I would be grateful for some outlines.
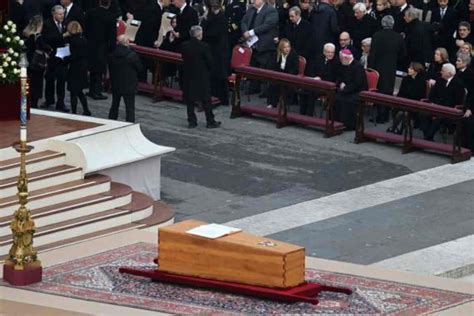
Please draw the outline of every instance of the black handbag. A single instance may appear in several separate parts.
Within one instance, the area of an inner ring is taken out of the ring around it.
[[[49,57],[49,56],[46,52],[36,49],[32,57],[30,65],[30,69],[35,70],[42,70],[46,69],[47,65],[47,61]]]

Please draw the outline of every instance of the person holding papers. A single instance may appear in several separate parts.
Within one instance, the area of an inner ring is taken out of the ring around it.
[[[63,36],[65,29],[64,22],[64,8],[60,5],[55,5],[52,9],[50,18],[45,21],[42,33],[45,41],[53,50],[48,61],[48,63],[45,75],[46,84],[45,91],[45,102],[42,108],[46,108],[55,103],[54,97],[56,91],[56,110],[66,112],[70,111],[65,106],[64,102],[65,94],[65,87],[67,68],[62,54],[57,55],[58,49],[66,47],[66,44]]]
[[[251,66],[262,68],[268,68],[270,60],[275,51],[275,44],[274,39],[278,37],[278,22],[279,18],[276,8],[266,3],[266,0],[255,0],[252,7],[248,9],[241,22],[242,37],[253,50],[251,62]],[[258,84],[252,81],[251,93],[258,93],[260,89]]]

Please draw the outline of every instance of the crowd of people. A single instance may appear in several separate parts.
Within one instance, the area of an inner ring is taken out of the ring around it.
[[[127,38],[116,39],[117,20],[140,20],[141,24],[135,39],[135,44],[183,53],[186,64],[197,74],[186,74],[186,67],[166,67],[162,70],[172,77],[176,71],[188,105],[188,125],[193,128],[196,124],[193,108],[197,102],[202,104],[210,127],[220,125],[213,119],[210,96],[216,96],[224,106],[230,101],[227,77],[231,71],[230,64],[232,48],[237,45],[249,45],[252,49],[251,66],[295,74],[299,71],[298,55],[307,59],[304,75],[315,79],[335,82],[338,88],[335,107],[335,119],[342,122],[349,129],[354,129],[358,94],[368,88],[365,69],[369,68],[379,72],[378,92],[393,95],[397,73],[405,73],[397,95],[415,100],[427,99],[434,103],[451,107],[458,107],[464,111],[465,123],[464,145],[474,149],[474,119],[472,114],[474,99],[474,73],[472,63],[474,36],[471,32],[471,24],[474,20],[474,0],[254,0],[250,3],[240,0],[11,0],[11,18],[24,30],[30,63],[32,106],[36,106],[42,96],[44,79],[45,108],[55,104],[57,110],[68,111],[64,103],[65,85],[71,94],[71,110],[76,113],[78,100],[82,103],[84,115],[91,115],[83,90],[88,88],[87,96],[94,99],[105,99],[103,83],[108,66],[114,95],[110,118],[116,118],[120,98],[124,99],[127,109],[133,112],[134,95],[138,81],[145,81],[154,70],[153,61],[137,57],[130,48]],[[442,129],[450,129],[449,123],[438,118],[421,116],[415,118],[415,126],[422,130],[425,139],[430,140]],[[251,81],[249,92],[267,99],[268,108],[276,106],[279,87]],[[312,116],[319,95],[299,90],[288,102],[298,102],[301,114]],[[172,29],[157,40],[164,11],[176,14],[171,21]],[[380,124],[390,120],[391,109],[378,106],[375,120]],[[387,131],[402,134],[401,117],[404,113],[392,113],[393,123]],[[191,83],[193,75],[202,79],[208,77],[209,86],[199,90]],[[46,67],[36,59],[38,50],[49,53]],[[58,57],[57,49],[68,45],[71,55],[64,58]],[[131,113],[126,120],[134,121],[134,117]],[[114,74],[123,78],[114,81]],[[202,59],[194,56],[201,51]]]

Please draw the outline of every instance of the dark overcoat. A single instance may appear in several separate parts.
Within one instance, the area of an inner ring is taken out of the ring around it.
[[[183,77],[184,98],[185,102],[192,102],[196,101],[209,102],[211,97],[210,75],[213,64],[212,54],[208,44],[193,38],[181,44],[182,55],[184,63],[183,66],[184,79]]]

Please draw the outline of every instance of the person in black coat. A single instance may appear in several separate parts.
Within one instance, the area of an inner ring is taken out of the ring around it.
[[[457,78],[461,84],[467,91],[467,93],[464,104],[464,112],[465,124],[463,142],[463,146],[474,150],[474,120],[472,116],[472,113],[474,101],[474,71],[470,66],[472,59],[470,54],[460,53],[457,58],[456,63],[457,72],[456,75]]]
[[[363,67],[359,62],[355,61],[353,56],[350,50],[345,49],[340,52],[340,55],[341,66],[336,83],[338,88],[336,95],[334,114],[334,119],[344,124],[347,130],[351,130],[355,129],[356,123],[356,111],[359,101],[359,94],[360,92],[368,89],[367,79],[365,71]]]
[[[351,35],[353,42],[353,47],[361,47],[361,42],[366,38],[370,38],[377,30],[377,21],[371,16],[367,13],[367,9],[364,3],[356,3],[353,8],[354,12],[354,16],[350,19],[347,30]]]
[[[430,93],[429,99],[432,103],[453,108],[456,106],[462,105],[464,100],[465,92],[464,88],[456,76],[456,70],[454,65],[448,63],[443,66],[441,72],[441,79],[437,80]],[[422,117],[421,121],[424,138],[427,140],[433,141],[435,135],[441,127],[447,123],[446,119],[438,118],[434,118],[430,115]]]
[[[211,91],[212,95],[217,97],[222,105],[228,105],[229,101],[227,75],[228,75],[229,61],[229,56],[227,25],[224,12],[222,12],[219,0],[206,1],[207,14],[200,23],[203,29],[203,41],[209,45],[213,58],[214,63],[211,72]]]
[[[405,31],[406,35],[405,40],[407,52],[408,61],[414,61],[418,62],[422,64],[428,63],[431,61],[433,49],[432,46],[432,28],[428,23],[420,21],[418,18],[416,9],[410,7],[405,13],[405,20],[407,24]]]
[[[471,32],[471,26],[469,22],[463,21],[459,23],[455,38],[453,39],[452,40],[451,49],[450,53],[454,60],[454,57],[457,52],[464,44],[465,43],[469,43],[473,45],[474,45],[474,36]]]
[[[405,98],[418,101],[426,97],[426,77],[424,71],[424,66],[416,62],[411,62],[407,72],[409,74],[403,78],[401,84],[399,91],[397,95],[399,97]],[[401,135],[403,132],[403,128],[399,128],[403,118],[403,111],[397,111],[395,110],[392,112],[393,120],[392,126],[387,129],[387,132],[393,133]]]
[[[73,114],[77,114],[77,104],[79,99],[83,108],[83,115],[91,116],[91,113],[88,107],[88,103],[83,91],[87,86],[88,80],[88,73],[87,59],[88,55],[86,39],[82,35],[82,28],[78,21],[71,21],[68,25],[65,37],[69,45],[71,55],[66,59],[69,63],[69,69],[67,79],[68,89],[70,92],[71,109]]]
[[[65,8],[65,11],[64,24],[66,28],[71,21],[76,21],[80,24],[82,29],[84,26],[84,12],[80,5],[75,1],[71,0],[60,0],[61,5]]]
[[[112,104],[109,113],[109,119],[117,120],[120,103],[123,97],[126,110],[126,122],[135,122],[135,96],[138,86],[138,74],[143,70],[143,66],[138,56],[129,46],[130,45],[129,38],[125,35],[120,35],[118,38],[118,43],[113,54],[112,54],[109,67],[112,92]]]
[[[394,90],[397,65],[399,61],[404,59],[406,55],[406,47],[402,36],[393,30],[394,20],[392,16],[385,16],[382,20],[382,28],[384,29],[375,33],[372,38],[370,53],[368,59],[368,68],[371,68],[375,70],[379,73],[379,79],[377,87],[378,91],[385,94],[392,95]],[[385,107],[377,106],[377,122],[381,123],[389,120],[389,110]]]
[[[337,14],[335,9],[329,4],[327,0],[321,0],[316,4],[311,12],[310,19],[312,36],[311,41],[311,45],[309,54],[312,56],[316,56],[322,53],[323,47],[326,43],[336,43],[339,32],[339,28]]]
[[[405,15],[406,11],[411,8],[410,7],[406,0],[396,0],[396,4],[390,9],[390,15],[394,16],[395,23],[393,28],[395,32],[400,33],[405,33],[406,29],[407,23],[405,19]]]
[[[301,19],[301,11],[299,7],[295,6],[289,9],[289,17],[290,23],[287,23],[282,37],[287,38],[290,42],[294,51],[299,55],[304,57],[308,60],[310,56],[309,53],[311,43],[309,39],[310,39],[311,35],[311,25],[308,21]]]
[[[52,8],[52,16],[44,22],[44,26],[42,32],[45,41],[52,49],[45,75],[46,84],[45,91],[45,103],[42,107],[47,108],[54,103],[55,93],[57,98],[56,105],[56,110],[67,112],[69,111],[65,106],[64,102],[65,94],[65,85],[67,73],[67,67],[63,58],[56,57],[57,49],[66,46],[63,36],[65,29],[63,21],[64,19],[64,8],[58,4]]]
[[[13,0],[9,0],[9,12],[8,14],[9,18],[17,27],[18,32],[20,32],[25,28],[28,23],[25,6],[23,5],[23,1]]]
[[[187,41],[183,43],[181,48],[183,61],[183,86],[184,100],[187,106],[188,128],[195,128],[197,125],[197,118],[194,109],[197,102],[201,102],[206,116],[207,128],[215,128],[220,126],[220,122],[215,121],[211,105],[211,90],[210,79],[213,62],[211,50],[207,43],[202,42],[203,34],[202,27],[196,25],[191,27],[190,34],[191,38]]]
[[[33,57],[36,51],[40,51],[48,54],[52,51],[51,47],[46,44],[41,33],[43,28],[43,19],[41,15],[37,15],[32,18],[26,28],[25,27],[24,35],[26,39],[25,44],[27,50],[26,54],[29,65],[28,72],[28,77],[30,81],[30,88],[31,108],[37,108],[39,99],[41,99],[43,95],[43,90],[44,74],[46,66],[45,64],[33,64]]]
[[[335,57],[335,52],[336,48],[334,44],[328,43],[323,46],[323,54],[317,56],[315,60],[308,63],[305,69],[305,76],[313,78],[316,80],[321,80],[335,82],[337,78],[339,66],[339,61]],[[315,100],[319,97],[319,93],[303,91],[300,95],[300,114],[309,116],[313,116],[314,112]]]
[[[173,34],[176,32],[177,23],[176,22],[176,16],[170,19],[170,23],[172,30],[167,32],[159,48],[163,50],[174,52],[178,52],[178,47],[177,42]],[[177,68],[175,64],[167,63],[163,63],[161,66],[162,75],[165,77],[174,77],[176,74]]]
[[[298,55],[294,51],[291,46],[290,42],[286,39],[281,39],[279,42],[276,54],[271,60],[269,68],[271,70],[297,75],[298,71],[298,66],[299,62]],[[281,87],[276,84],[270,84],[268,91],[268,98],[267,103],[269,108],[277,106],[279,99]]]
[[[430,80],[430,85],[433,86],[436,82],[437,80],[441,78],[441,71],[442,67],[444,64],[449,62],[449,57],[448,53],[446,49],[442,47],[438,47],[434,52],[434,55],[433,60],[430,64],[427,70],[427,79]]]
[[[91,9],[86,12],[84,33],[88,44],[88,65],[90,74],[89,89],[88,96],[96,100],[107,99],[105,95],[102,94],[102,80],[106,70],[107,60],[107,56],[113,52],[116,44],[116,21],[113,13],[109,11],[111,0],[99,0],[99,7]]]

